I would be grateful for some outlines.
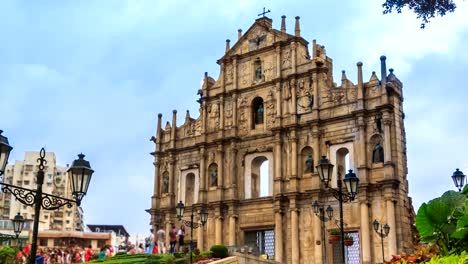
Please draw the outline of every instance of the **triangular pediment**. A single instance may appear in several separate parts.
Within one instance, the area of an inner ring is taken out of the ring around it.
[[[276,42],[286,40],[290,38],[294,38],[294,36],[288,34],[274,29],[272,27],[272,20],[266,17],[255,20],[255,22],[244,34],[232,47],[222,58],[228,57],[236,55],[240,55],[272,45]]]

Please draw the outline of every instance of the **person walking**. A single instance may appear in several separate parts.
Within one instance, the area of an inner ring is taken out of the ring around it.
[[[183,247],[184,245],[185,229],[184,225],[181,225],[180,229],[178,231],[179,248]]]
[[[91,259],[93,255],[92,247],[90,244],[86,250],[85,257],[85,262],[89,262]]]
[[[174,224],[173,223],[169,234],[170,238],[170,249],[169,253],[175,253],[175,251],[177,240],[177,230]]]
[[[163,228],[161,226],[160,228],[157,232],[156,237],[157,237],[158,253],[165,253],[165,240],[166,234]]]

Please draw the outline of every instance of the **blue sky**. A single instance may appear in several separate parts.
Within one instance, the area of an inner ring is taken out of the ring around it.
[[[154,169],[149,153],[155,149],[149,139],[155,132],[158,112],[163,113],[163,122],[169,120],[173,109],[179,110],[178,121],[183,122],[185,110],[189,109],[193,117],[198,116],[197,91],[205,71],[216,78],[220,72],[216,62],[224,53],[225,39],[237,40],[237,29],[247,30],[264,6],[270,9],[274,27],[279,29],[281,15],[287,15],[287,32],[294,32],[294,16],[301,16],[301,35],[310,42],[314,39],[326,47],[327,53],[334,61],[335,80],[339,83],[341,70],[345,68],[349,79],[356,83],[356,61],[364,62],[364,80],[368,80],[372,71],[379,72],[379,55],[387,55],[387,68],[395,68],[395,73],[404,84],[404,88],[410,193],[416,209],[424,202],[454,188],[450,176],[457,167],[468,173],[467,147],[468,111],[466,106],[468,66],[468,1],[459,1],[455,13],[432,20],[422,31],[413,13],[382,15],[382,0],[330,1],[137,1],[19,1],[2,0],[0,4],[0,126],[14,148],[10,162],[23,158],[25,151],[39,150],[43,146],[56,153],[60,165],[70,164],[79,152],[86,154],[96,172],[83,202],[86,224],[122,224],[132,233],[148,233],[150,216],[143,210],[150,207]]]

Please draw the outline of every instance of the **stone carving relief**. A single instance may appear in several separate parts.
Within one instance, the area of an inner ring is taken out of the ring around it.
[[[208,125],[211,131],[212,130],[217,130],[215,129],[219,128],[219,108],[218,103],[212,103],[214,104],[209,105],[208,116],[209,117],[208,121]]]
[[[248,84],[250,77],[250,66],[249,62],[245,62],[241,64],[239,68],[240,68],[239,77],[240,83],[242,86],[246,86]]]
[[[266,109],[267,123],[267,127],[272,127],[275,125],[276,117],[276,101],[274,97],[274,94],[272,90],[271,89],[268,93],[266,103]]]
[[[195,135],[195,131],[196,129],[195,124],[196,122],[189,121],[189,122],[184,125],[184,134],[186,137],[190,137]]]
[[[230,64],[226,66],[226,83],[231,83],[233,80],[233,66]]]
[[[225,111],[225,120],[226,128],[228,128],[232,127],[233,123],[233,109],[231,100],[226,102]]]
[[[266,81],[271,80],[274,76],[274,68],[273,57],[271,56],[269,56],[265,58],[264,63],[264,67],[263,74]]]
[[[247,109],[247,101],[245,97],[241,96],[238,100],[239,122],[238,120],[239,127],[239,131],[242,135],[242,133],[247,133],[247,123],[248,119],[247,117],[248,113],[246,113]]]
[[[285,48],[283,53],[282,60],[282,68],[287,68],[291,67],[291,52],[289,48]]]
[[[297,108],[298,114],[301,114],[311,112],[312,108],[313,100],[312,89],[311,84],[312,84],[311,80],[306,80],[302,79],[298,81],[297,98]]]

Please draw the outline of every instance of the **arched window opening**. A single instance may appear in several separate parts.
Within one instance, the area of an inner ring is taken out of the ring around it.
[[[313,148],[312,150],[312,148],[307,146],[308,147],[304,147],[301,152],[301,156],[300,160],[302,161],[301,164],[301,170],[304,174],[313,173],[314,171]]]
[[[214,163],[210,165],[208,169],[210,178],[210,187],[214,187],[218,186],[218,165],[215,163]]]
[[[192,205],[194,203],[195,185],[195,175],[194,173],[190,173],[186,175],[186,195],[185,204],[188,206]]]
[[[344,179],[344,177],[348,170],[351,168],[349,150],[346,148],[340,148],[337,152],[336,157],[337,159],[336,170],[338,178]]]
[[[166,170],[163,174],[163,184],[162,189],[163,189],[162,193],[169,193],[169,174]]]
[[[269,168],[270,170],[269,162],[267,158],[263,156],[260,156],[255,158],[252,162],[252,180],[251,184],[252,192],[252,198],[264,197],[269,196],[271,192],[270,189],[270,175]]]
[[[253,100],[252,105],[252,129],[253,129],[257,126],[255,125],[263,124],[264,122],[264,103],[262,98],[261,97],[257,97]]]

